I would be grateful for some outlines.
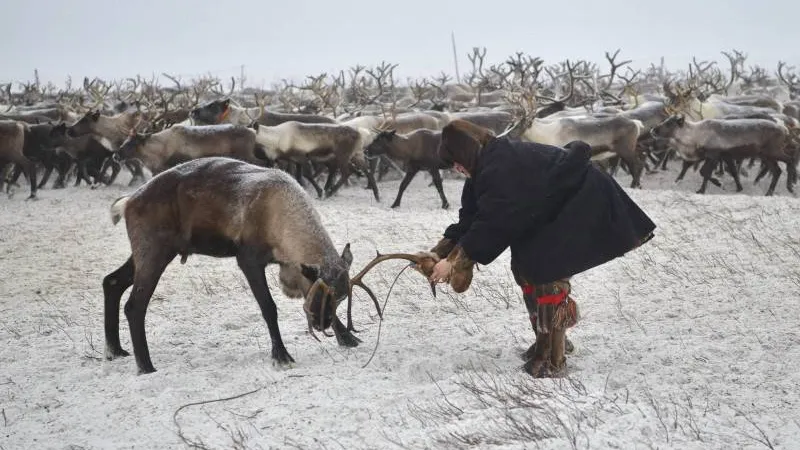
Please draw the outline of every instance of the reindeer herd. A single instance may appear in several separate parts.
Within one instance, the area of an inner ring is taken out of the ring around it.
[[[360,279],[380,261],[402,259],[430,269],[436,261],[421,254],[378,255],[353,279],[348,275],[352,259],[348,243],[340,254],[334,247],[304,185],[310,184],[320,199],[333,196],[355,176],[363,176],[376,201],[380,202],[379,183],[391,169],[403,174],[392,208],[399,207],[405,190],[419,171],[429,172],[444,209],[449,207],[441,171],[451,169],[437,156],[442,129],[453,119],[465,120],[509,138],[563,146],[578,139],[591,145],[593,161],[613,173],[622,168],[631,175],[631,187],[641,187],[644,175],[663,169],[675,157],[682,161],[679,181],[691,167],[698,167],[703,179],[698,192],[705,192],[708,181],[720,187],[719,177],[729,174],[741,192],[741,175],[758,161],[761,167],[754,182],[769,173],[773,177],[765,194],[772,195],[785,165],[787,190],[792,192],[797,176],[800,79],[793,68],[779,62],[774,76],[760,66],[745,66],[746,54],[722,52],[731,64],[724,72],[716,63],[693,60],[686,71],[668,72],[662,65],[634,71],[629,61],[616,61],[620,52],[606,53],[608,72],[587,61],[568,61],[546,66],[542,60],[518,53],[499,64],[485,65],[486,50],[477,48],[468,56],[474,68],[462,81],[453,83],[448,76],[396,83],[393,65],[384,62],[373,68],[358,66],[336,76],[313,76],[300,86],[286,82],[272,90],[236,89],[235,78],[225,92],[221,80],[205,77],[186,83],[169,75],[176,87],[159,87],[155,79],[134,78],[113,83],[85,78],[80,90],[38,83],[6,84],[0,123],[0,188],[7,183],[7,193],[23,175],[30,185],[30,199],[57,172],[52,188],[64,188],[70,176],[94,188],[114,183],[123,168],[131,173],[131,185],[152,181],[111,205],[113,223],[125,218],[132,252],[127,261],[103,279],[107,359],[128,355],[119,340],[119,308],[122,294],[132,285],[131,298],[125,305],[136,362],[141,373],[154,372],[143,327],[147,306],[163,271],[177,255],[183,264],[191,254],[236,258],[260,307],[272,340],[272,358],[281,365],[294,361],[281,340],[275,305],[263,272],[268,264],[280,264],[280,285],[287,297],[303,298],[310,331],[332,328],[340,346],[358,346],[350,316],[353,286],[362,286],[382,314],[376,298]],[[335,314],[345,296],[348,300],[347,326]],[[317,181],[327,172],[323,188]]]
[[[165,74],[176,86],[160,87],[156,79],[132,78],[111,83],[85,77],[82,87],[43,85],[38,81],[5,85],[0,117],[0,189],[6,183],[8,192],[24,176],[30,185],[30,198],[47,183],[53,171],[58,174],[51,187],[64,188],[69,177],[93,187],[113,183],[123,168],[132,174],[131,185],[146,180],[145,168],[152,176],[180,163],[203,157],[226,156],[266,167],[279,167],[290,172],[301,184],[310,183],[319,198],[331,197],[354,175],[363,176],[376,201],[381,201],[378,183],[392,169],[404,176],[391,207],[399,207],[403,193],[418,171],[428,172],[445,208],[450,207],[442,187],[442,170],[448,170],[437,157],[439,131],[452,119],[465,119],[507,137],[562,146],[576,139],[592,145],[594,161],[615,174],[620,168],[631,175],[630,187],[641,187],[643,175],[665,169],[669,160],[679,158],[683,165],[678,182],[691,167],[699,168],[703,181],[698,193],[705,192],[708,181],[720,187],[719,177],[729,174],[742,191],[740,176],[757,162],[761,163],[755,182],[769,173],[772,178],[765,194],[772,195],[785,166],[787,191],[796,183],[800,80],[794,69],[781,61],[773,74],[758,65],[746,65],[747,56],[740,51],[722,52],[729,62],[724,70],[715,62],[693,60],[687,69],[669,73],[662,65],[634,71],[629,61],[618,61],[619,51],[606,54],[608,69],[586,61],[568,61],[547,65],[541,59],[518,53],[497,64],[485,63],[486,50],[474,48],[469,57],[473,69],[458,83],[446,76],[397,83],[394,65],[384,62],[374,67],[357,66],[336,75],[309,76],[303,84],[285,82],[271,90],[243,88],[244,80],[231,79],[228,90],[220,79],[203,77],[186,82]],[[318,182],[328,172],[323,186]]]

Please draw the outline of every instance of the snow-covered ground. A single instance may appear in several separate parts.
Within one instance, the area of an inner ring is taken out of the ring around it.
[[[235,448],[672,448],[679,449],[800,448],[800,335],[800,202],[786,191],[783,177],[774,198],[762,197],[766,184],[745,180],[746,192],[735,194],[728,176],[725,192],[711,185],[707,196],[695,195],[700,176],[693,172],[675,186],[676,164],[667,173],[643,176],[643,190],[627,190],[658,225],[655,240],[624,257],[572,279],[583,320],[568,333],[577,349],[568,359],[568,378],[535,380],[522,373],[519,355],[533,340],[526,312],[508,267],[508,252],[476,273],[471,289],[459,296],[443,287],[435,300],[419,273],[405,271],[389,296],[381,331],[371,303],[360,291],[354,306],[354,319],[364,342],[356,349],[339,348],[332,337],[319,343],[308,335],[300,301],[286,299],[277,288],[275,268],[268,269],[285,343],[298,363],[283,371],[271,365],[269,336],[258,307],[234,261],[194,256],[183,266],[175,262],[165,271],[148,310],[147,333],[156,373],[138,377],[133,357],[103,361],[103,310],[102,277],[122,264],[130,253],[123,223],[112,227],[108,210],[112,200],[131,189],[120,185],[90,191],[87,187],[40,191],[40,201],[24,201],[28,189],[20,188],[13,199],[0,198],[0,449],[157,448]],[[453,208],[441,211],[437,194],[421,174],[410,186],[399,209],[388,209],[400,182],[381,182],[382,202],[378,205],[360,185],[343,189],[335,199],[315,202],[338,249],[350,241],[354,255],[353,274],[379,251],[416,251],[430,248],[457,215],[461,182],[448,178],[445,187]],[[383,300],[402,263],[393,261],[377,267],[366,280]],[[131,350],[127,324],[121,315],[122,347]],[[627,188],[630,178],[619,175],[618,181]]]

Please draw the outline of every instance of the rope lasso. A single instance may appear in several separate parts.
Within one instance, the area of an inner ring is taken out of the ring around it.
[[[376,339],[376,343],[374,347],[371,355],[364,365],[361,367],[362,369],[369,365],[375,355],[380,341],[383,319],[379,320],[379,326]],[[381,310],[385,312],[386,305],[393,288],[400,276],[407,269],[413,265],[406,265],[396,276],[393,281],[388,291]]]

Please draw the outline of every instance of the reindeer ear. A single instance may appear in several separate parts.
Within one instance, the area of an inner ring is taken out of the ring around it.
[[[228,97],[221,102],[221,104],[223,107],[223,109],[227,109],[229,107],[230,103],[230,99]]]
[[[99,119],[100,115],[100,110],[99,110],[92,112],[91,115],[92,120],[96,121]]]
[[[353,256],[350,249],[350,243],[347,243],[344,248],[341,256],[343,260],[346,264],[349,270],[353,260]]]
[[[301,272],[309,281],[314,282],[319,279],[320,273],[319,266],[315,264],[308,265],[301,263]]]

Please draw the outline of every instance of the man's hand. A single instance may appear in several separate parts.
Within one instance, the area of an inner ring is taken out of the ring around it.
[[[430,252],[419,252],[415,255],[421,258],[421,261],[413,266],[414,269],[422,274],[426,277],[430,277],[433,272],[434,266],[439,262],[440,258],[436,253]]]
[[[451,263],[446,259],[441,260],[434,266],[433,271],[429,278],[430,281],[435,283],[444,282],[448,282],[452,273],[453,268]]]

